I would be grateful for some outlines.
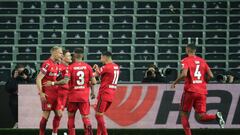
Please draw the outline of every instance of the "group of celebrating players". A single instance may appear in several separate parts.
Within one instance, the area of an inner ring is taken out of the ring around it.
[[[96,107],[94,108],[96,112],[95,116],[97,121],[97,135],[108,135],[104,120],[103,115],[111,105],[117,85],[118,80],[120,72],[120,68],[117,64],[113,63],[111,56],[111,52],[102,52],[100,61],[104,64],[101,68],[96,64],[92,67],[88,64],[83,61],[84,53],[81,48],[77,48],[74,50],[73,59],[71,53],[66,50],[62,50],[62,48],[58,46],[54,46],[51,50],[51,54],[50,58],[44,61],[40,69],[40,71],[37,77],[36,82],[41,102],[42,108],[42,117],[40,122],[40,126],[39,135],[45,135],[45,131],[48,119],[52,110],[55,115],[53,119],[53,129],[52,134],[57,135],[58,130],[61,118],[63,114],[64,109],[66,106],[68,113],[68,135],[75,135],[75,115],[78,109],[81,115],[84,127],[84,135],[93,135],[91,123],[89,119],[90,109],[90,98],[95,98],[93,87],[97,82],[95,77],[101,78],[101,82],[100,87],[98,92],[97,101]]]
[[[72,63],[70,51],[62,51],[62,48],[56,46],[51,49],[51,57],[43,63],[36,81],[42,105],[42,118],[40,122],[40,128],[39,135],[44,135],[47,122],[51,111],[53,110],[55,114],[53,121],[53,135],[57,134],[58,129],[63,110],[67,105],[68,115],[68,129],[69,135],[75,135],[75,128],[74,124],[76,111],[79,110],[82,116],[82,120],[84,125],[84,135],[93,135],[91,124],[88,116],[90,112],[90,108],[89,97],[93,98],[95,97],[93,89],[91,88],[96,82],[95,77],[99,76],[101,79],[101,84],[99,89],[97,98],[98,100],[95,108],[96,112],[95,116],[97,121],[97,135],[108,135],[105,125],[103,115],[111,105],[117,85],[120,71],[119,66],[112,61],[110,52],[105,52],[101,54],[101,62],[105,65],[100,68],[96,64],[92,67],[83,61],[83,50],[79,49],[75,49]],[[185,79],[184,90],[182,96],[180,107],[181,122],[183,126],[186,135],[191,135],[190,125],[188,119],[188,114],[193,107],[197,114],[197,119],[202,122],[214,120],[218,121],[221,128],[224,128],[225,122],[221,113],[211,114],[206,114],[206,100],[207,90],[206,83],[214,76],[205,60],[197,56],[196,55],[196,47],[193,43],[186,46],[186,53],[188,56],[181,61],[182,67],[181,75],[175,80],[171,86],[171,88],[175,88],[176,85],[180,80]]]

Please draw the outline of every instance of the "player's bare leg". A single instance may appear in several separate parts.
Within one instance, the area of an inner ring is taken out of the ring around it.
[[[108,135],[104,120],[103,115],[104,117],[104,113],[98,112],[97,111],[95,116],[98,124],[97,129],[97,135]]]
[[[40,122],[40,126],[39,135],[45,135],[45,131],[48,119],[50,115],[50,111],[43,111],[42,113],[42,117]]]
[[[51,134],[56,135],[57,135],[58,130],[60,123],[60,122],[62,115],[62,110],[56,110],[54,111],[55,115],[53,121],[53,133]]]
[[[71,135],[76,135],[75,130],[75,112],[68,112],[68,134]]]
[[[188,119],[188,112],[186,112],[180,111],[181,121],[182,125],[184,129],[185,135],[191,135],[191,131]]]
[[[216,115],[214,114],[215,115],[211,114],[201,113],[197,113],[197,116],[196,116],[199,121],[204,122],[215,120],[216,120]]]
[[[93,135],[91,123],[89,119],[88,115],[82,115],[82,120],[84,124],[84,135]]]
[[[205,122],[209,121],[216,120],[218,121],[221,128],[224,128],[225,122],[222,116],[221,112],[217,112],[216,114],[209,114],[203,113],[197,114],[197,119],[200,121]]]

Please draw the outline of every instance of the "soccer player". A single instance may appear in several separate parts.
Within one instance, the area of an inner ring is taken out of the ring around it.
[[[83,50],[81,49],[75,49],[74,54],[74,63],[69,66],[69,71],[71,75],[70,82],[71,86],[70,87],[69,97],[68,104],[68,129],[69,135],[75,135],[75,115],[77,110],[79,110],[82,117],[82,119],[84,126],[84,134],[87,135],[93,135],[91,123],[88,117],[88,116],[90,112],[90,100],[89,102],[90,89],[91,85],[92,85],[96,84],[96,80],[94,76],[93,77],[93,72],[91,66],[84,62],[83,61]]]
[[[192,107],[194,108],[196,113],[197,113],[197,119],[203,122],[209,121],[216,120],[218,121],[221,128],[224,128],[225,121],[223,119],[221,112],[217,112],[216,114],[207,114],[206,111],[206,100],[207,90],[206,85],[208,81],[212,78],[213,78],[213,74],[205,60],[195,55],[196,51],[196,46],[193,44],[189,44],[186,48],[186,52],[188,56],[181,61],[182,67],[182,71],[180,76],[175,80],[171,86],[171,88],[175,88],[176,85],[180,80],[185,79],[184,90],[181,101],[180,110],[181,122],[183,126],[185,133],[185,135],[191,135],[191,131],[188,119],[188,112],[190,112]],[[207,75],[207,77],[204,76]]]
[[[68,70],[68,67],[69,65],[72,61],[71,53],[67,50],[64,50],[63,53],[63,58],[60,64],[59,65],[59,74],[57,80],[59,81],[46,81],[48,82],[44,83],[44,86],[51,86],[52,84],[55,85],[59,85],[57,101],[57,105],[56,110],[58,110],[60,114],[60,116],[62,116],[62,112],[63,112],[66,105],[69,89],[69,85],[68,83],[70,79],[70,74]],[[59,125],[60,123],[61,117],[59,117],[54,121],[53,132],[53,134],[57,134]]]
[[[97,129],[97,135],[108,135],[108,133],[105,125],[104,118],[103,119],[104,112],[106,112],[110,106],[113,100],[115,92],[117,88],[117,86],[120,70],[119,66],[112,61],[112,56],[111,52],[103,52],[101,56],[101,62],[105,65],[100,68],[95,64],[93,68],[94,68],[95,72],[95,76],[100,76],[101,80],[101,84],[99,90],[97,99],[98,99],[97,105],[95,111],[96,109],[96,114],[95,116],[98,124]]]
[[[57,112],[57,94],[58,86],[54,85],[54,83],[53,82],[51,86],[44,86],[42,85],[48,81],[50,81],[55,82],[57,78],[58,72],[58,62],[60,62],[63,56],[62,48],[57,46],[54,46],[50,51],[51,53],[51,57],[45,61],[44,62],[41,67],[40,70],[40,71],[36,79],[36,82],[42,106],[42,117],[40,123],[40,128],[39,135],[44,135],[47,122],[48,119],[51,111],[53,110],[55,114],[53,121],[53,129],[56,128],[56,121],[61,118],[61,114],[58,110]]]

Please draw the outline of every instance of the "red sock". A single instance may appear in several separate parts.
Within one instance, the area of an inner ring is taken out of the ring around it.
[[[82,120],[84,124],[84,131],[85,135],[93,135],[92,128],[90,121],[88,117],[84,117],[83,119],[82,117]]]
[[[184,129],[185,135],[191,135],[191,131],[188,119],[188,117],[184,115],[181,117],[181,122]]]
[[[75,135],[76,134],[75,131],[75,116],[68,116],[68,134],[71,135]]]
[[[97,124],[97,135],[102,135],[101,126],[100,124]]]
[[[47,119],[43,117],[42,117],[40,122],[40,126],[39,135],[45,135],[46,123],[47,125]]]
[[[201,114],[200,121],[204,122],[209,121],[216,120],[216,115],[210,114],[203,113],[205,114]]]
[[[108,135],[107,130],[105,126],[105,124],[104,120],[103,115],[96,115],[97,122],[98,124],[97,135]]]
[[[59,126],[61,118],[62,117],[60,117],[56,115],[55,114],[53,121],[53,133],[57,133]]]

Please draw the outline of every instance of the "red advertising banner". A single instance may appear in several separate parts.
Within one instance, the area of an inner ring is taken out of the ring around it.
[[[118,86],[115,98],[111,106],[105,115],[106,122],[108,128],[125,128],[129,129],[146,128],[182,128],[179,113],[179,105],[181,98],[183,86],[182,84],[177,86],[175,90],[170,89],[170,85],[168,84],[122,84]],[[209,84],[208,86],[209,92],[207,100],[207,113],[216,113],[217,111],[221,111],[226,122],[225,128],[240,128],[240,84]],[[19,85],[19,128],[38,128],[41,115],[41,109],[39,96],[35,85]],[[196,120],[194,110],[192,110],[190,114],[189,121],[192,128],[219,128],[218,124],[215,121],[207,123],[203,123]],[[65,109],[64,115],[61,121],[60,128],[67,128],[67,114]],[[92,106],[90,118],[94,128],[96,127],[95,113]],[[76,117],[76,128],[82,128],[82,123],[79,113]],[[52,128],[52,122],[53,112],[48,122],[48,128]],[[93,100],[90,104],[94,105],[97,101]],[[94,91],[97,91],[98,86],[96,86]]]

